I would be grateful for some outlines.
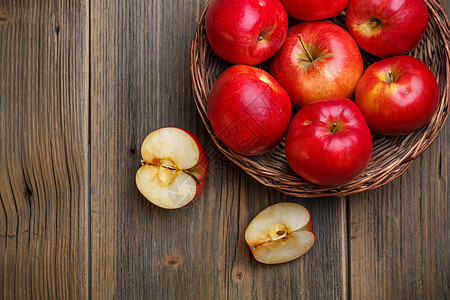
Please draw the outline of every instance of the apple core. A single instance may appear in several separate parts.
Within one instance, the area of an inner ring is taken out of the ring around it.
[[[285,225],[280,223],[278,224],[277,224],[270,229],[269,234],[268,234],[272,241],[275,241],[281,239],[286,238],[288,233],[287,234],[287,229]]]
[[[158,171],[158,177],[164,184],[168,185],[170,184],[175,180],[177,171],[171,167],[161,166]]]

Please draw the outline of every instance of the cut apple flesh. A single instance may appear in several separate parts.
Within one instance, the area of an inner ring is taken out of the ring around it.
[[[156,205],[163,208],[172,209],[181,207],[189,203],[195,197],[196,191],[196,182],[191,176],[179,170],[174,171],[174,173],[170,170],[164,167],[146,164],[138,170],[136,177],[136,182],[139,190],[146,198]]]
[[[310,214],[306,208],[296,203],[278,203],[263,210],[254,218],[247,228],[245,234],[245,238],[255,259],[261,263],[270,264],[284,263],[290,261],[299,257],[308,251],[314,243],[315,237],[312,231],[312,224]]]
[[[197,192],[198,180],[195,175],[195,172],[191,170],[199,161],[200,154],[198,146],[195,140],[185,132],[178,128],[166,127],[155,131],[149,134],[143,142],[141,152],[144,164],[137,172],[136,177],[136,183],[139,190],[148,200],[154,204],[163,208],[172,209],[179,208],[187,204],[193,200]]]
[[[256,260],[262,263],[269,264],[275,264],[287,262],[295,259],[306,253],[312,246],[314,242],[314,233],[307,231],[297,231],[286,235],[283,239],[274,241],[267,242],[258,246],[254,247],[253,254]]]
[[[146,163],[154,165],[162,165],[175,167],[179,169],[189,169],[196,165],[199,160],[200,153],[197,145],[194,139],[185,132],[175,127],[166,127],[152,132],[144,139],[141,150],[142,159]]]

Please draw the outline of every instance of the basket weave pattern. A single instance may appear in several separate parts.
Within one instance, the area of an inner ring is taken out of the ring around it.
[[[241,155],[231,150],[217,138],[208,119],[206,107],[208,94],[216,78],[226,69],[232,65],[215,55],[207,42],[204,19],[209,3],[205,7],[198,24],[197,30],[191,45],[191,73],[193,86],[194,100],[203,122],[218,149],[233,162],[258,181],[267,186],[272,187],[288,195],[310,198],[329,196],[344,196],[377,188],[393,180],[405,172],[415,158],[424,152],[437,136],[444,125],[448,115],[450,60],[450,51],[449,44],[450,30],[447,16],[441,2],[434,0],[425,0],[429,14],[429,26],[420,44],[408,53],[426,63],[436,77],[439,87],[440,97],[439,108],[428,125],[414,132],[407,135],[392,137],[373,134],[373,154],[367,169],[358,177],[347,184],[337,187],[320,186],[307,182],[292,171],[288,164],[284,151],[284,139],[271,151],[263,155],[250,157]],[[329,20],[345,28],[345,12],[338,16]],[[362,51],[365,67],[379,59]],[[257,66],[268,71],[267,63]]]

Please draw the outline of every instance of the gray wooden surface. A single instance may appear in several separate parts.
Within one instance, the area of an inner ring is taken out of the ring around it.
[[[89,162],[88,157],[89,109],[89,29],[88,6],[74,1],[29,1],[22,3],[15,1],[0,1],[0,200],[0,295],[5,299],[43,299],[87,297],[89,288],[88,283],[88,210]]]
[[[335,298],[378,299],[419,298],[444,299],[449,297],[448,229],[448,140],[450,135],[447,124],[432,145],[412,165],[403,176],[379,189],[349,197],[304,200],[285,196],[258,183],[224,158],[213,145],[195,109],[189,72],[189,47],[198,19],[207,0],[139,1],[0,0],[0,210],[0,299],[52,299],[56,298],[99,299],[215,299],[219,298],[242,299],[326,299]],[[167,125],[180,126],[194,133],[204,145],[210,158],[210,172],[203,195],[188,206],[174,211],[160,209],[150,204],[137,191],[134,180],[135,173],[140,164],[140,143],[151,130]],[[290,263],[271,266],[259,264],[252,258],[244,239],[245,228],[254,216],[267,206],[282,201],[300,202],[310,210],[317,242],[306,255]],[[450,0],[442,3],[449,9]]]

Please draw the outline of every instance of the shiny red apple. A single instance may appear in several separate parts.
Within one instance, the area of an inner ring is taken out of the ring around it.
[[[160,207],[168,209],[175,209],[186,205],[199,196],[202,192],[204,188],[208,171],[209,164],[207,155],[199,140],[191,133],[181,128],[173,127],[163,127],[152,132],[144,139],[141,149],[141,153],[144,164],[139,169],[136,174],[136,184],[140,192],[151,202]]]
[[[333,17],[337,15],[343,11],[346,7],[349,1],[349,0],[286,0],[281,0],[288,14],[293,17],[299,20],[308,21],[315,21]]]
[[[380,57],[386,57],[405,53],[415,47],[419,42],[427,29],[428,21],[428,13],[424,0],[350,0],[347,9],[346,22],[348,29],[353,36],[360,47],[367,52]]]
[[[213,51],[223,59],[233,63],[253,65],[258,64],[266,60],[277,52],[280,48],[285,40],[288,28],[288,20],[286,12],[283,6],[279,0],[213,0],[208,8],[205,19],[206,34],[209,43]]]
[[[329,98],[308,104],[301,109],[296,115],[289,126],[285,141],[285,153],[289,164],[296,173],[309,182],[320,185],[339,186],[349,182],[360,174],[367,166],[371,157],[373,147],[371,134],[362,114],[354,102],[345,98]]]
[[[433,74],[427,66],[418,59],[411,56],[402,55],[384,59],[369,66],[363,75],[356,88],[355,101],[362,112],[367,122],[370,129],[375,132],[386,135],[397,135],[409,133],[423,126],[429,122],[436,111],[439,101],[439,92],[437,82]]]
[[[287,93],[270,74],[260,69],[245,65],[234,65],[223,72],[215,82],[208,96],[207,114],[215,134],[232,150],[243,155],[257,155],[265,153],[277,145],[284,135],[291,117],[291,103]]]
[[[348,98],[353,96],[355,87],[363,72],[363,61],[358,46],[349,33],[338,25],[325,21],[301,23],[290,28],[284,45],[271,61],[271,73],[275,78],[287,91],[295,108],[300,108],[308,103],[331,97],[344,97]]]

